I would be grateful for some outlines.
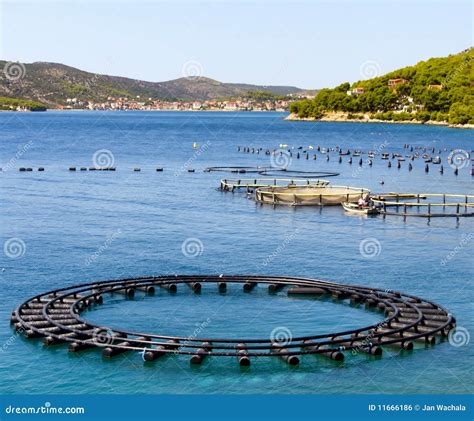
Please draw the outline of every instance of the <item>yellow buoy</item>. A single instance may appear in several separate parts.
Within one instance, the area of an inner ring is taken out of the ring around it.
[[[193,144],[193,148],[196,149],[197,149],[197,144],[195,141]]]

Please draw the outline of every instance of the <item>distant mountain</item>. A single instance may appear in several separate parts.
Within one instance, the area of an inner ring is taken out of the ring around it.
[[[139,96],[144,99],[183,100],[196,100],[200,101],[228,97],[235,97],[243,95],[249,91],[261,91],[270,92],[278,95],[301,94],[306,90],[290,86],[265,86],[230,83],[224,83],[204,77],[190,78],[183,78],[162,82],[150,82],[128,78],[91,73],[61,64],[44,62],[37,62],[29,64],[12,63],[0,60],[0,96],[30,100],[39,101],[50,106],[64,105],[67,98],[76,98],[82,101],[91,101],[98,102],[106,100],[110,96],[135,98]]]

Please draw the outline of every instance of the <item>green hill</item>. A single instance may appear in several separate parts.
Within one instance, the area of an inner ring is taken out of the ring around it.
[[[314,99],[294,102],[289,110],[300,118],[311,118],[319,119],[329,112],[346,112],[349,119],[363,119],[362,114],[369,114],[371,118],[394,121],[417,120],[424,122],[429,121],[444,121],[453,124],[474,124],[474,98],[472,64],[474,52],[471,48],[460,53],[441,58],[432,58],[412,66],[406,67],[372,79],[359,81],[353,84],[344,83],[333,89],[321,89]]]
[[[3,97],[0,97],[0,111],[14,111],[18,110],[39,111],[46,111],[46,107],[44,104],[34,101],[33,101]]]

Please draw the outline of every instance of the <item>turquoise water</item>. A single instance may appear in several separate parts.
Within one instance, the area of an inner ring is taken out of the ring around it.
[[[275,149],[281,142],[294,147],[312,145],[368,150],[377,149],[404,153],[403,143],[472,150],[473,131],[409,125],[285,122],[279,113],[51,112],[39,114],[0,113],[0,144],[2,215],[0,234],[3,247],[10,238],[20,239],[24,245],[21,258],[0,254],[1,299],[0,304],[0,393],[385,393],[472,393],[473,341],[457,348],[446,341],[430,349],[420,345],[411,354],[387,350],[381,359],[349,355],[342,365],[316,356],[303,357],[299,368],[288,368],[282,361],[261,359],[242,372],[234,359],[208,359],[201,367],[191,368],[186,357],[170,357],[144,365],[140,354],[126,354],[105,362],[96,350],[71,356],[64,345],[45,350],[40,341],[29,341],[15,335],[9,325],[9,314],[16,305],[38,292],[83,282],[153,274],[190,273],[266,274],[302,276],[399,290],[432,300],[448,308],[467,332],[473,332],[473,269],[474,220],[412,219],[348,216],[339,208],[298,208],[259,206],[243,194],[218,192],[219,178],[233,175],[201,172],[204,167],[215,165],[270,165],[269,156],[237,152],[237,145]],[[124,328],[188,336],[198,329],[201,336],[268,337],[274,328],[286,328],[295,336],[357,327],[381,320],[381,314],[334,302],[271,296],[262,287],[247,295],[232,285],[225,296],[206,286],[198,297],[182,287],[175,296],[159,290],[154,297],[137,296],[132,302],[115,296],[106,299],[104,305],[84,315],[92,321]],[[341,172],[330,182],[370,188],[374,191],[452,192],[474,194],[469,168],[461,169],[457,178],[445,160],[449,152],[443,152],[445,172],[442,176],[433,165],[428,175],[419,159],[410,173],[405,162],[399,170],[376,158],[373,167],[360,167],[335,160],[297,160],[294,156],[289,169]],[[92,166],[93,154],[104,148],[112,153],[117,172],[68,172],[68,166]],[[201,255],[188,257],[182,252],[182,243],[191,238],[202,242]],[[368,259],[360,253],[361,240],[377,239],[378,254]],[[45,172],[17,172],[19,166],[45,167]],[[186,167],[196,168],[196,173],[187,173]],[[155,167],[165,167],[163,172],[155,172]],[[192,149],[197,142],[199,155]]]

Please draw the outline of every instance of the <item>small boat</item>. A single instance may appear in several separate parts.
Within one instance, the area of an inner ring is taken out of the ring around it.
[[[351,151],[350,153],[350,150],[345,150],[347,151],[341,150],[339,151],[339,155],[345,156],[346,155],[350,155]]]
[[[325,148],[321,148],[320,150],[321,154],[326,154],[327,153],[327,149]]]
[[[356,150],[353,152],[353,156],[356,157],[360,156],[362,152],[360,150]]]
[[[441,157],[439,156],[437,156],[433,158],[432,161],[433,164],[440,164],[441,162]]]
[[[389,159],[389,153],[382,153],[381,158],[382,159],[386,160]]]
[[[398,161],[405,161],[405,157],[401,156],[399,158],[398,156]]]
[[[379,211],[376,207],[370,206],[372,207],[360,207],[355,203],[343,202],[342,205],[345,211],[351,213],[363,215],[375,215],[379,213]]]

